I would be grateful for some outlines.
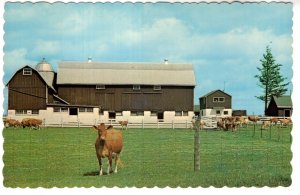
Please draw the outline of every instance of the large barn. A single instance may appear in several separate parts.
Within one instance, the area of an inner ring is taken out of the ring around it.
[[[107,62],[92,62],[91,60],[84,62],[68,62],[64,61],[59,63],[57,73],[54,72],[50,64],[43,60],[34,68],[27,65],[18,70],[12,77],[7,84],[8,90],[8,117],[19,119],[31,117],[39,118],[44,120],[46,124],[54,124],[64,122],[80,122],[88,124],[94,124],[100,122],[104,122],[126,120],[130,122],[154,122],[161,121],[168,122],[181,120],[182,121],[191,120],[194,114],[194,104],[193,100],[194,96],[195,78],[193,64],[149,63]]]

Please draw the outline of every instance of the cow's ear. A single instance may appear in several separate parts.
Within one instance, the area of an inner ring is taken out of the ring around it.
[[[93,128],[93,129],[98,131],[98,127],[94,125]]]

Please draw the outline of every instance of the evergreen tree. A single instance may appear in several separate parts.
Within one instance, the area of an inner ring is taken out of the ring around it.
[[[266,47],[266,52],[267,53],[263,54],[263,59],[260,60],[262,67],[257,67],[257,68],[260,73],[260,74],[254,76],[259,80],[258,86],[262,88],[264,92],[263,95],[258,96],[254,96],[261,100],[265,102],[265,108],[264,112],[266,116],[267,106],[267,105],[273,95],[277,97],[283,95],[288,90],[285,86],[289,85],[289,82],[285,83],[285,79],[287,79],[286,77],[284,78],[280,73],[280,68],[282,65],[276,63],[269,46]]]

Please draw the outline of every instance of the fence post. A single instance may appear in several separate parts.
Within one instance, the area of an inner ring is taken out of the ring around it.
[[[186,130],[188,127],[188,123],[186,119]]]
[[[44,117],[43,122],[44,125],[43,125],[45,129],[46,125],[46,119]]]
[[[174,129],[174,120],[172,120],[172,129]]]
[[[159,121],[157,121],[157,129],[159,129]]]
[[[194,142],[194,171],[200,171],[200,125],[201,127],[200,122],[201,121],[200,118],[195,122],[194,129],[195,129]]]
[[[61,118],[61,127],[63,127],[63,118]]]
[[[144,129],[144,120],[142,118],[142,129]]]

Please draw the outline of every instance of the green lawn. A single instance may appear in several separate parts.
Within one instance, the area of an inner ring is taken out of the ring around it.
[[[163,187],[168,186],[195,187],[199,186],[207,187],[212,185],[216,187],[227,186],[291,186],[291,167],[290,162],[292,155],[290,148],[291,144],[290,128],[279,128],[273,127],[270,138],[269,130],[264,130],[261,138],[261,132],[257,130],[253,137],[253,127],[248,127],[235,132],[228,132],[208,130],[201,130],[201,169],[198,173],[193,171],[193,155],[194,131],[187,129],[130,129],[123,132],[124,140],[124,148],[121,154],[121,158],[124,166],[115,174],[100,176],[94,176],[98,171],[98,163],[95,153],[94,144],[96,137],[96,132],[90,128],[46,128],[42,130],[18,129],[3,129],[5,153],[3,157],[4,165],[3,173],[4,179],[4,186],[9,187],[89,187],[94,186],[99,187],[104,186],[108,187],[117,186],[121,187],[130,186],[141,187],[145,186],[150,187],[156,186]],[[105,159],[104,164],[104,173],[107,164]]]

